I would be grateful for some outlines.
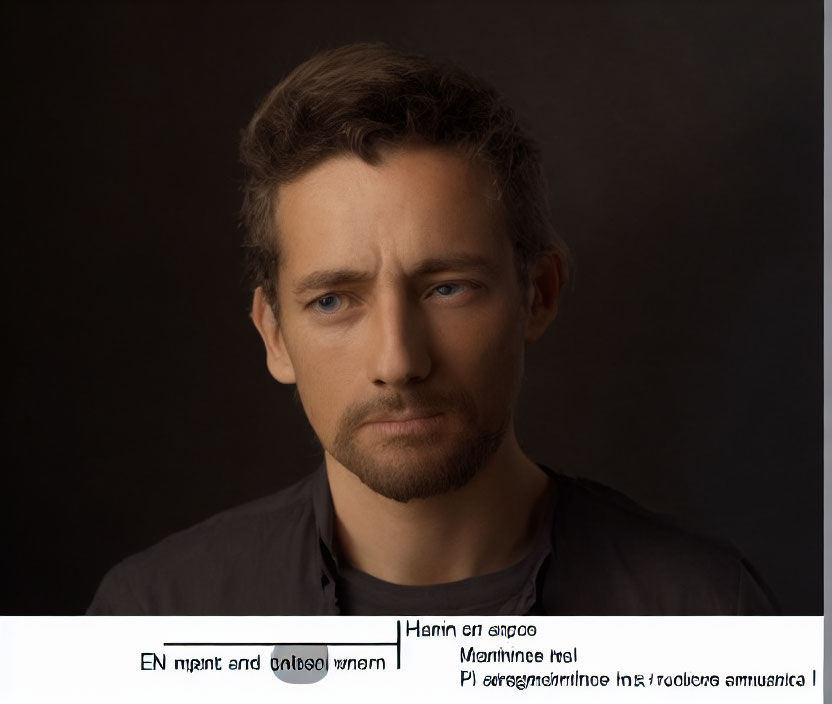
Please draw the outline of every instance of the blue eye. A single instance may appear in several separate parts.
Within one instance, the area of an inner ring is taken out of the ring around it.
[[[442,297],[451,297],[457,295],[462,292],[463,288],[462,284],[448,283],[436,287],[434,291]]]
[[[328,294],[316,300],[314,304],[317,310],[326,313],[336,312],[341,307],[342,301],[341,296],[334,294]]]

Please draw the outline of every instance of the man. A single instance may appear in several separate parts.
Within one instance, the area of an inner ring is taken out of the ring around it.
[[[252,319],[264,341],[268,369],[280,383],[293,384],[325,454],[321,470],[277,495],[219,515],[124,562],[106,576],[89,611],[94,614],[707,614],[771,613],[771,601],[735,550],[685,534],[604,487],[554,474],[525,456],[515,437],[513,412],[523,370],[524,346],[539,339],[556,315],[559,293],[568,276],[568,250],[551,228],[537,149],[518,125],[514,113],[489,86],[451,66],[377,45],[354,45],[320,54],[296,69],[274,89],[256,113],[243,138],[242,155],[248,174],[243,212],[248,232],[247,251],[253,286]]]

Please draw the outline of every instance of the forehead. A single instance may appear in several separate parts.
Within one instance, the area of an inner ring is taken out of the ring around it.
[[[379,164],[370,165],[352,154],[329,159],[296,180],[279,188],[275,215],[280,241],[281,278],[301,276],[310,269],[348,266],[376,272],[390,267],[406,270],[425,259],[459,255],[474,255],[502,260],[510,250],[503,210],[489,168],[454,151],[432,148],[409,148],[386,152]]]

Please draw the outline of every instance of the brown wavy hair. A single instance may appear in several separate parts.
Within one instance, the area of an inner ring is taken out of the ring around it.
[[[253,289],[261,285],[268,303],[277,311],[276,286],[280,252],[275,212],[279,186],[294,180],[332,156],[353,153],[369,164],[379,163],[383,148],[411,143],[456,149],[490,168],[506,213],[520,283],[527,284],[529,267],[542,253],[552,252],[559,255],[562,285],[569,277],[569,250],[552,228],[545,181],[536,144],[520,126],[516,114],[491,85],[450,64],[377,44],[353,44],[319,53],[293,70],[269,93],[242,134],[240,152],[246,175],[241,215],[246,232],[245,261],[247,279]]]

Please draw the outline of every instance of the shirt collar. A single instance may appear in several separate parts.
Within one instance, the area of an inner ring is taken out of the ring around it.
[[[338,615],[340,611],[337,602],[336,581],[338,570],[337,552],[334,547],[334,512],[328,479],[324,463],[312,475],[312,503],[316,527],[317,549],[314,554],[318,556],[319,563],[321,594],[321,610],[327,614]]]

